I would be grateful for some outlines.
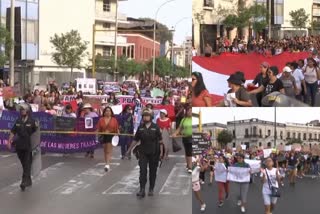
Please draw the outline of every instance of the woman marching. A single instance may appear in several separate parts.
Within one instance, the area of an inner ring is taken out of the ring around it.
[[[201,184],[200,186],[199,176],[201,168],[199,165],[200,164],[199,161],[194,158],[194,160],[192,162],[192,185],[193,191],[197,200],[200,202],[201,208],[200,210],[203,212],[205,211],[206,207],[206,205],[203,200],[201,194]]]
[[[164,156],[166,161],[167,160],[169,159],[169,145],[168,145],[170,140],[171,128],[171,121],[169,117],[168,119],[168,114],[166,110],[165,109],[161,109],[163,110],[160,110],[160,116],[157,120],[157,124],[159,127],[161,131],[162,135],[163,142],[165,146]]]
[[[262,191],[265,209],[265,214],[272,214],[272,212],[277,202],[277,197],[272,193],[272,189],[275,188],[279,188],[280,174],[278,169],[274,167],[274,163],[272,159],[268,157],[265,161],[266,168],[265,169],[261,169],[263,188],[262,186]]]
[[[110,163],[112,156],[112,152],[113,148],[112,141],[113,136],[118,134],[119,132],[119,127],[118,122],[114,115],[113,111],[111,107],[106,107],[103,112],[103,114],[99,121],[97,125],[97,131],[99,132],[103,132],[107,135],[101,135],[99,138],[99,142],[103,145],[105,162],[106,162],[105,168],[104,168],[106,172],[110,170]]]
[[[226,182],[221,182],[219,181],[217,182],[218,186],[218,198],[219,202],[218,206],[221,207],[222,207],[224,203],[224,199],[227,200],[229,196],[229,181],[226,180]],[[221,155],[220,154],[218,161],[218,163],[223,164],[225,166],[226,170],[228,169],[229,165],[228,159],[225,156]],[[225,195],[225,197],[224,197],[223,197],[223,191]]]
[[[132,136],[134,131],[133,114],[133,110],[131,105],[126,105],[123,110],[118,119],[120,128],[120,133],[123,134],[132,134]],[[120,136],[119,141],[119,143],[121,147],[121,159],[124,159],[126,153],[132,141],[132,137],[128,136]],[[129,161],[131,158],[130,154],[128,157]]]

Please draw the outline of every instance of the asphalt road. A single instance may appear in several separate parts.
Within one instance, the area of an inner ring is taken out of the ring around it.
[[[77,154],[64,157],[60,155],[48,154],[44,155],[42,159],[43,163],[43,169],[39,176],[33,179],[33,186],[22,193],[19,188],[21,173],[21,167],[15,154],[0,152],[0,214],[41,214],[45,213],[64,214],[99,214],[103,213],[132,214],[161,214],[165,213],[190,214],[192,209],[191,198],[191,177],[185,172],[185,162],[182,151],[171,156],[169,160],[164,162],[158,173],[154,197],[147,197],[139,201],[135,195],[139,187],[138,179],[139,169],[136,159],[128,160],[121,160],[119,157],[119,149],[116,149],[111,167],[111,172],[104,173],[103,155],[101,150],[97,151],[94,159],[84,158],[84,154]]]
[[[298,180],[297,184],[293,187],[288,185],[287,181],[285,182],[285,186],[281,188],[281,197],[278,201],[276,208],[273,213],[274,214],[314,214],[320,213],[320,205],[319,201],[320,189],[320,179],[303,178]],[[238,189],[237,184],[231,183],[230,188],[230,194],[229,199],[225,202],[223,207],[219,208],[218,205],[218,195],[216,183],[209,187],[207,182],[206,184],[202,185],[202,196],[206,203],[207,207],[206,211],[203,213],[220,214],[240,214],[240,207],[237,206],[237,199]],[[248,196],[248,202],[246,210],[246,214],[264,214],[264,208],[262,194],[262,187],[260,179],[255,179],[255,183],[250,185]],[[197,214],[201,213],[199,204],[193,195],[192,203],[193,207],[193,214]]]

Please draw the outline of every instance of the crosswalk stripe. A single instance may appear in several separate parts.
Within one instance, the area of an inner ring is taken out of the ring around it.
[[[185,164],[176,163],[170,173],[165,183],[162,187],[160,191],[160,195],[188,195],[188,194],[191,189],[191,177],[186,172]]]
[[[139,174],[140,170],[139,166],[136,166],[134,170],[130,171],[130,173],[122,178],[120,181],[114,184],[102,193],[103,195],[108,194],[117,195],[117,194],[121,195],[125,195],[132,194],[136,191],[139,186]]]
[[[14,156],[11,154],[7,154],[9,155],[0,155],[1,158],[6,158]]]
[[[106,171],[105,173],[103,167],[106,163],[99,163],[74,177],[59,187],[49,192],[64,195],[69,195],[81,190],[87,188],[97,181],[105,175],[106,175]],[[112,171],[112,166],[118,166],[121,164],[119,163],[110,163],[111,167],[109,171]]]
[[[45,169],[40,172],[39,176],[33,179],[33,185],[34,185],[38,184],[41,180],[45,179],[51,176],[59,169],[64,165],[64,162],[59,162]],[[17,181],[19,182],[16,182],[7,187],[3,188],[0,192],[7,192],[12,195],[15,194],[20,191],[20,185],[21,181]]]

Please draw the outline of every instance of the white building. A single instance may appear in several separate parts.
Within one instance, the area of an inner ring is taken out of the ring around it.
[[[51,58],[53,50],[50,39],[55,33],[59,35],[59,34],[68,32],[72,30],[77,30],[80,34],[83,40],[88,42],[87,56],[83,62],[81,69],[74,69],[74,78],[85,76],[87,68],[91,67],[92,63],[93,27],[94,23],[97,30],[108,30],[105,32],[96,32],[95,41],[95,54],[99,54],[106,56],[111,56],[114,52],[116,5],[116,0],[83,0],[79,1],[73,0],[56,0],[54,1],[47,1],[39,3],[39,60],[35,60],[35,65],[32,74],[34,78],[33,84],[45,84],[50,80],[54,79],[59,83],[68,82],[70,79],[70,68],[64,67],[60,67],[53,62]],[[118,35],[117,40],[118,47],[127,46],[126,38]],[[119,13],[118,18],[119,22],[126,22],[126,17]]]
[[[219,123],[209,123],[207,124],[203,124],[202,127],[202,132],[207,133],[211,136],[211,140],[212,144],[213,147],[217,147],[218,145],[217,137],[219,133],[227,128],[227,126],[223,124]],[[193,126],[193,130],[194,132],[198,132],[199,131],[198,126]]]
[[[280,144],[284,145],[291,139],[298,139],[302,140],[303,144],[309,145],[318,144],[320,141],[320,126],[311,123],[307,124],[283,123],[276,123],[276,140],[275,137],[275,126],[274,122],[265,121],[257,119],[249,119],[245,120],[231,121],[227,123],[227,130],[234,134],[234,139],[230,146],[234,147],[238,145],[247,145],[247,147],[255,146],[268,148],[269,147],[275,147]]]

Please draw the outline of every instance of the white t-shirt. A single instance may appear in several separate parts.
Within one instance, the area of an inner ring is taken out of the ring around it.
[[[302,71],[302,70],[297,68],[292,74],[295,79],[296,85],[300,92],[302,88],[301,85],[301,81],[304,80],[304,75]]]
[[[278,173],[277,168],[272,168],[271,170],[265,169],[266,171],[264,172],[268,173],[269,178],[271,182],[271,186],[269,187],[269,184],[268,179],[266,174],[266,180],[263,185],[262,189],[262,193],[268,195],[272,194],[271,193],[271,192],[270,187],[272,186],[279,188],[278,182],[277,179],[277,172],[279,176],[279,171]]]
[[[192,182],[194,182],[199,181],[200,169],[200,167],[198,166],[194,168],[192,172]]]

